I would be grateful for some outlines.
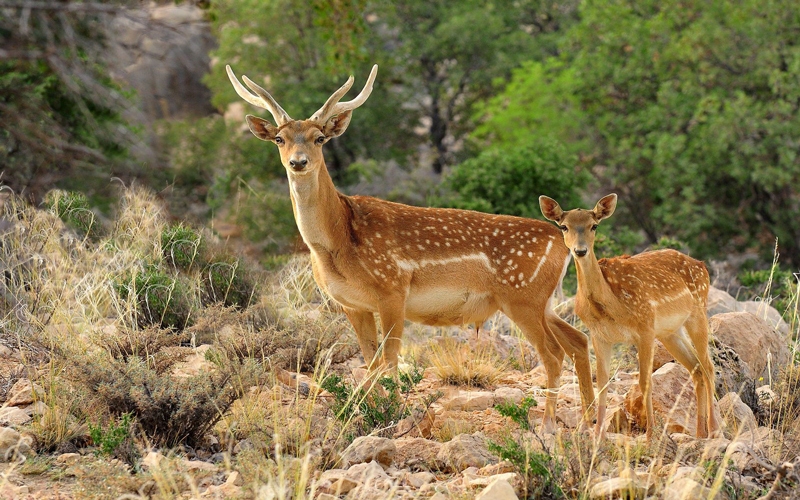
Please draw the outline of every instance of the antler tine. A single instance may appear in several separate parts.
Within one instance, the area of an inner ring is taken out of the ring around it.
[[[322,121],[330,116],[329,112],[332,107],[336,105],[341,98],[347,93],[354,83],[354,77],[351,75],[345,83],[327,99],[324,105],[311,116],[310,120],[315,121]]]
[[[376,63],[372,69],[363,89],[353,100],[339,104],[338,101],[350,87],[353,77],[351,76],[347,83],[329,98],[328,102],[316,113],[310,118],[318,122],[323,122],[332,116],[355,109],[363,104],[371,94],[378,67]],[[344,93],[335,100],[331,100],[344,89]]]
[[[231,69],[230,65],[226,65],[226,70],[230,81],[239,96],[252,105],[263,108],[269,111],[278,126],[280,126],[292,120],[291,118],[266,90],[256,84],[246,76],[242,77],[245,82],[258,96],[252,94],[240,83]]]

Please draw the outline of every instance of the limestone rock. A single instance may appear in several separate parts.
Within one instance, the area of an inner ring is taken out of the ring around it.
[[[375,461],[385,467],[390,466],[394,459],[397,449],[393,440],[374,436],[360,436],[353,441],[342,454],[342,463],[346,467],[356,464],[367,463]]]
[[[22,459],[27,456],[34,454],[31,448],[31,439],[22,435],[14,429],[3,427],[0,430],[0,461],[7,462]]]
[[[36,400],[43,398],[44,391],[40,385],[32,383],[28,378],[21,378],[15,382],[13,386],[9,390],[5,406],[23,406],[31,404]]]
[[[204,344],[196,347],[193,353],[189,355],[181,362],[175,364],[172,371],[172,376],[179,379],[189,378],[214,369],[214,365],[206,359],[206,353],[212,346],[209,344]]]
[[[626,434],[630,432],[631,422],[623,407],[615,407],[607,410],[604,425],[606,432],[615,433]]]
[[[518,497],[515,492],[513,487],[509,483],[508,481],[502,478],[497,478],[486,487],[485,489],[475,496],[475,500],[518,500]]]
[[[499,459],[489,452],[482,432],[473,434],[461,434],[455,437],[450,441],[443,444],[437,455],[437,463],[445,470],[459,472],[469,467],[475,467],[480,468],[490,464],[497,463]]]
[[[652,374],[653,389],[652,396],[654,414],[663,415],[668,432],[681,432],[689,434],[694,434],[696,427],[696,405],[692,381],[687,370],[682,366],[675,363],[668,363]],[[636,383],[626,395],[624,405],[626,411],[630,415],[640,428],[646,428],[646,413],[640,388]]]
[[[498,387],[494,392],[494,398],[495,404],[500,403],[511,403],[518,404],[525,398],[525,393],[521,389],[509,387]]]
[[[733,436],[745,432],[753,432],[758,428],[758,423],[752,410],[743,402],[738,394],[734,392],[728,393],[718,401],[720,412],[727,425],[727,429]]]
[[[648,488],[632,477],[618,477],[602,481],[594,485],[591,489],[589,495],[591,499],[629,498],[642,499],[648,494]]]
[[[398,422],[397,429],[394,434],[394,438],[407,436],[410,437],[421,437],[426,439],[431,438],[436,416],[432,410],[423,408],[414,408],[409,416]]]
[[[719,313],[737,312],[740,310],[739,305],[735,298],[726,292],[715,287],[711,286],[708,293],[707,314],[709,318]]]
[[[322,473],[317,484],[317,491],[324,493],[338,496],[347,494],[361,483],[354,480],[347,476],[347,471],[342,469],[330,469]]]
[[[733,312],[715,315],[709,322],[712,336],[734,349],[739,356],[749,365],[756,379],[763,377],[767,379],[768,358],[771,370],[774,374],[789,362],[790,355],[785,338],[763,320],[749,312]]]
[[[27,412],[19,408],[13,406],[9,407],[0,408],[0,424],[5,425],[11,425],[13,426],[22,425],[30,421],[32,418]]]
[[[412,471],[428,471],[438,469],[436,458],[442,447],[441,443],[422,438],[402,438],[395,440],[396,450],[396,454],[394,458],[394,462],[397,467],[411,470]]]
[[[666,486],[663,492],[662,500],[687,500],[711,497],[711,489],[704,486],[694,480],[687,477],[683,477],[672,482]]]
[[[487,409],[494,405],[494,393],[487,391],[473,391],[459,390],[457,394],[441,401],[442,406],[449,410],[472,411],[478,411]]]
[[[745,301],[739,303],[740,311],[751,313],[764,321],[770,326],[777,330],[781,335],[786,336],[790,334],[790,328],[778,310],[773,307],[769,304],[762,301]]]
[[[391,479],[386,473],[381,465],[374,461],[373,462],[356,464],[348,469],[345,477],[360,484],[356,488],[369,489],[375,489],[384,490],[389,488],[393,485]]]

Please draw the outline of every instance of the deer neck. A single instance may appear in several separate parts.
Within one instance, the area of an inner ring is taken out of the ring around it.
[[[610,286],[603,274],[593,249],[594,248],[590,248],[588,254],[583,257],[576,257],[575,259],[578,282],[578,294],[584,296],[592,305],[603,309],[607,308],[615,299]]]
[[[290,193],[295,220],[302,238],[312,251],[324,250],[331,251],[340,247],[341,235],[345,233],[347,221],[346,212],[343,206],[340,193],[337,191],[324,163],[321,168],[306,175],[296,175],[290,174],[289,179]]]

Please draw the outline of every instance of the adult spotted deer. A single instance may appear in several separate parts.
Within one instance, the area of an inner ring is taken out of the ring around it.
[[[370,368],[396,366],[405,319],[434,326],[481,324],[499,309],[509,316],[537,349],[546,369],[549,388],[544,421],[545,430],[552,431],[555,425],[555,399],[565,351],[575,363],[585,411],[593,399],[587,337],[552,313],[548,303],[565,269],[570,254],[558,240],[558,230],[541,221],[462,210],[414,207],[364,196],[346,196],[336,190],[325,164],[321,146],[346,131],[353,110],[362,105],[371,93],[377,70],[376,64],[359,96],[348,102],[339,102],[353,84],[353,76],[307,120],[293,120],[266,91],[243,75],[243,80],[253,93],[244,88],[228,66],[227,73],[238,94],[249,103],[269,110],[276,124],[248,114],[246,119],[252,132],[257,138],[275,143],[288,176],[292,206],[300,234],[310,250],[313,273],[318,286],[340,304],[355,331],[363,355]],[[373,314],[378,313],[384,338],[381,348]]]
[[[647,438],[651,438],[654,425],[651,379],[655,338],[659,339],[671,354],[691,372],[695,388],[698,412],[696,433],[699,438],[717,434],[718,425],[713,412],[714,370],[708,352],[708,326],[706,312],[710,277],[703,263],[674,250],[662,250],[643,253],[632,257],[626,256],[597,260],[593,247],[599,222],[611,216],[616,208],[617,196],[612,194],[602,198],[592,210],[576,209],[564,212],[555,200],[545,196],[539,198],[541,211],[546,218],[559,224],[566,245],[575,257],[578,280],[578,290],[575,302],[575,312],[590,330],[597,363],[598,404],[596,434],[602,437],[605,418],[610,355],[613,344],[622,342],[636,345],[638,351],[639,381],[647,416]]]

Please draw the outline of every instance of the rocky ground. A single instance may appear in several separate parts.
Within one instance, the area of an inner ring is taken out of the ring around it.
[[[180,498],[311,498],[324,499],[433,498],[513,499],[540,496],[598,498],[797,498],[797,426],[765,418],[766,412],[786,404],[777,379],[792,362],[787,326],[767,304],[738,302],[724,292],[713,289],[709,307],[719,399],[717,409],[725,425],[723,438],[694,439],[694,398],[689,374],[661,348],[656,353],[654,405],[660,427],[648,443],[641,430],[643,418],[634,357],[628,348],[620,349],[610,391],[606,442],[594,443],[590,435],[576,429],[581,416],[578,387],[571,366],[564,370],[558,397],[559,432],[547,436],[520,427],[520,420],[501,415],[496,406],[501,403],[521,404],[530,396],[538,403],[527,411],[534,430],[543,416],[545,375],[530,346],[515,335],[514,327],[499,316],[479,331],[413,328],[404,341],[405,359],[427,360],[422,379],[409,395],[410,416],[392,426],[354,439],[345,449],[322,438],[291,458],[281,458],[280,449],[272,448],[276,475],[254,479],[247,471],[252,457],[265,456],[256,438],[232,439],[230,420],[224,420],[200,447],[168,450],[143,447],[134,464],[98,453],[97,445],[37,453],[37,434],[31,430],[32,422],[53,414],[42,401],[48,390],[41,386],[47,367],[30,367],[17,350],[6,348],[0,353],[1,379],[10,382],[0,414],[0,456],[4,461],[0,493],[5,498],[124,498]],[[296,424],[310,428],[332,417],[329,408],[335,396],[319,388],[319,376],[280,370],[272,386],[252,387],[258,406],[304,407],[282,428],[271,428],[274,437]],[[493,362],[500,367],[495,378],[476,387],[449,384],[447,363],[423,355],[437,346],[472,353],[494,352]],[[206,357],[207,346],[200,345],[172,374],[184,378],[213,367]],[[330,368],[357,382],[365,377],[359,358]],[[509,452],[512,441],[521,445],[523,460],[502,460],[495,442]],[[541,468],[524,469],[525,455],[535,457]],[[569,301],[559,308],[569,318]]]

